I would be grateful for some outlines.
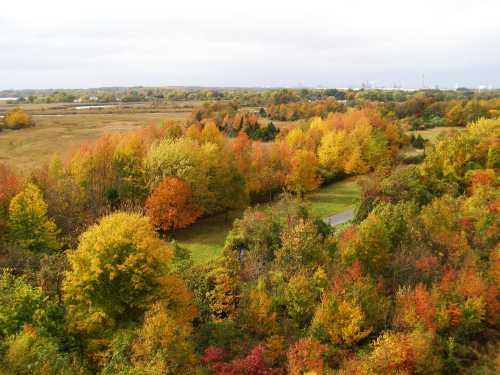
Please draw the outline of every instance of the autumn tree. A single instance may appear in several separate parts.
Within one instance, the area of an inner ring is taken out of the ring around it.
[[[237,282],[227,269],[221,268],[216,268],[211,276],[213,287],[205,294],[214,320],[235,319],[237,312],[237,308],[240,297]]]
[[[171,277],[167,277],[169,261],[171,254],[168,246],[158,238],[148,219],[137,214],[118,212],[104,217],[98,223],[91,227],[82,235],[77,249],[69,255],[70,270],[66,274],[63,286],[64,297],[68,306],[69,316],[73,327],[79,331],[90,332],[104,324],[121,324],[134,319],[140,313],[146,310],[155,301],[172,295],[171,287],[179,293],[184,286]]]
[[[318,161],[315,153],[305,150],[299,150],[294,153],[291,160],[291,169],[290,173],[287,177],[286,186],[288,190],[301,195],[315,189],[320,185],[321,181],[317,171],[318,167]]]
[[[264,337],[272,335],[277,330],[277,315],[275,311],[273,311],[272,298],[265,289],[265,283],[261,279],[255,288],[252,288],[242,295],[239,306],[239,318],[244,329],[248,332],[259,337]]]
[[[367,366],[372,372],[381,374],[390,372],[403,373],[430,374],[440,374],[443,366],[441,359],[436,354],[435,347],[433,342],[434,338],[432,334],[420,331],[415,331],[409,334],[398,333],[387,331],[378,337],[373,343],[373,350],[367,359]]]
[[[69,355],[61,351],[56,340],[52,338],[39,335],[34,328],[29,325],[25,325],[23,331],[19,334],[15,336],[11,336],[6,342],[6,348],[5,355],[2,362],[2,369],[6,369],[7,373],[25,375],[38,375],[54,374],[75,375],[80,374],[85,370],[73,364]]]
[[[288,284],[284,285],[284,291],[283,296],[287,314],[295,325],[300,328],[306,327],[311,322],[314,312],[315,307],[319,300],[321,294],[322,284],[326,283],[324,271],[320,268],[311,278],[306,272],[301,272],[291,277]]]
[[[279,367],[274,367],[272,363],[269,363],[266,347],[263,345],[257,345],[250,350],[245,356],[235,358],[232,360],[227,361],[227,354],[223,348],[211,347],[207,348],[204,355],[203,360],[214,375],[223,375],[227,374],[238,375],[283,375],[283,369]]]
[[[290,347],[287,354],[288,364],[288,370],[290,375],[313,374],[322,374],[326,368],[326,365],[324,355],[327,351],[327,347],[315,339],[308,337],[299,340]]]
[[[174,374],[199,374],[197,367],[197,358],[195,354],[189,338],[191,331],[191,325],[178,320],[161,303],[156,303],[146,313],[143,325],[138,331],[137,337],[132,344],[132,350],[131,361],[134,369],[149,373]]]
[[[360,306],[355,302],[337,298],[333,295],[325,295],[321,304],[316,311],[312,325],[312,329],[316,332],[317,336],[333,344],[351,346],[368,336],[371,332],[371,328],[366,320],[365,314]]]
[[[0,163],[0,234],[5,230],[8,218],[8,212],[10,201],[16,194],[19,190],[20,186],[20,182],[18,178],[12,169],[5,164]]]
[[[153,225],[162,230],[167,231],[173,229],[177,229],[185,227],[194,222],[200,215],[200,211],[195,205],[193,201],[191,189],[187,183],[180,179],[175,177],[166,177],[153,191],[145,203],[146,213],[150,218]]]
[[[280,269],[291,274],[302,269],[308,269],[314,265],[325,261],[326,257],[326,250],[321,235],[313,222],[309,220],[300,220],[296,223],[293,223],[281,232],[281,240],[282,246],[274,252],[276,256],[275,261]]]
[[[41,290],[30,285],[24,276],[17,277],[9,270],[3,269],[0,274],[0,342],[5,338],[9,336],[14,335],[21,329],[24,324],[33,324],[35,313],[42,308],[44,301],[44,297]]]
[[[9,216],[8,223],[9,235],[12,241],[23,249],[38,252],[59,249],[59,244],[57,238],[58,231],[55,224],[52,219],[48,218],[47,211],[47,205],[43,199],[41,192],[36,185],[29,183],[25,188],[12,199],[9,208]]]

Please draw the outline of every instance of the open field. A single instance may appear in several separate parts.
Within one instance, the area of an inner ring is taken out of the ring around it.
[[[174,235],[175,240],[182,246],[188,249],[192,252],[193,260],[198,264],[203,263],[221,256],[227,234],[230,230],[234,219],[241,217],[243,210],[231,211],[228,215],[219,215],[201,220],[186,229],[180,230]],[[306,199],[313,214],[320,217],[324,217],[341,212],[355,205],[360,193],[360,189],[354,178],[349,179],[329,184],[306,196]]]
[[[7,130],[0,132],[0,161],[4,161],[23,169],[28,170],[48,160],[55,154],[65,155],[74,147],[86,142],[95,140],[104,133],[129,131],[153,123],[157,123],[165,119],[183,119],[187,117],[188,112],[157,113],[142,113],[112,114],[87,115],[35,116],[36,126],[32,128],[19,130]]]

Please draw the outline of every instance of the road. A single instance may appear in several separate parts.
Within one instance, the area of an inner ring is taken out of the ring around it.
[[[353,219],[354,217],[354,209],[352,208],[347,210],[331,216],[324,218],[325,223],[326,223],[333,227],[344,223]]]

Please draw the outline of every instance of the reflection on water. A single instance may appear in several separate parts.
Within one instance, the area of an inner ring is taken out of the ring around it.
[[[73,108],[79,110],[86,109],[101,108],[105,108],[116,107],[116,105],[85,105],[81,106],[77,106]]]

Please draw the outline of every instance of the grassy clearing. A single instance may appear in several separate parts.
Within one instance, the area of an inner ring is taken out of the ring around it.
[[[4,131],[0,132],[0,161],[4,161],[18,167],[22,170],[29,170],[50,159],[54,154],[65,155],[73,149],[83,143],[94,140],[105,133],[129,131],[153,123],[157,123],[164,119],[185,119],[186,113],[173,112],[159,114],[141,113],[85,115],[39,116],[35,116],[36,126],[28,129]]]
[[[192,254],[194,262],[200,264],[215,259],[221,255],[224,245],[226,237],[232,226],[234,219],[241,218],[243,211],[232,211],[229,215],[219,215],[201,220],[188,228],[178,231],[173,238],[182,246],[190,250]],[[348,179],[343,181],[333,183],[325,186],[312,193],[307,195],[306,199],[313,214],[317,216],[324,217],[338,213],[354,206],[359,197],[360,189],[356,183],[355,179]]]
[[[192,254],[194,262],[198,264],[204,263],[217,258],[221,256],[227,234],[231,230],[233,221],[243,215],[243,210],[231,211],[228,215],[222,214],[200,220],[191,226],[185,229],[179,230],[175,233],[174,238],[181,246],[190,250]]]
[[[460,131],[464,129],[465,128],[457,127],[436,127],[438,128],[427,129],[425,130],[409,131],[408,134],[412,134],[416,136],[420,135],[425,139],[431,142],[434,142],[440,135],[449,131],[457,130]]]
[[[311,211],[315,216],[324,217],[330,216],[336,214],[354,206],[359,198],[360,194],[360,188],[353,177],[349,179],[333,183],[325,186],[318,190],[307,195],[306,200],[309,202]]]

